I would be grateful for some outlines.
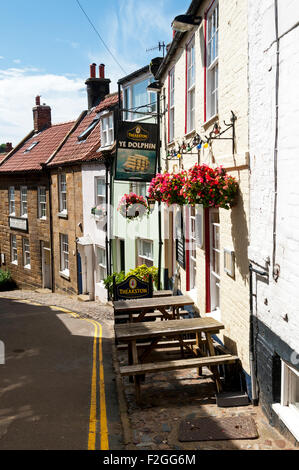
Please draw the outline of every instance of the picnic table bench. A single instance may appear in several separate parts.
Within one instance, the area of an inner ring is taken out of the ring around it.
[[[222,390],[220,376],[217,367],[218,365],[229,364],[238,360],[238,357],[230,354],[216,355],[212,338],[212,334],[217,334],[222,329],[224,329],[224,325],[211,317],[210,317],[183,320],[174,320],[166,322],[149,322],[129,323],[115,327],[115,332],[117,341],[127,343],[130,351],[130,356],[133,360],[126,366],[119,367],[121,376],[134,376],[136,396],[137,403],[140,401],[140,376],[151,373],[197,367],[200,375],[203,366],[208,367],[212,371],[218,393]],[[187,350],[193,357],[187,357],[177,360],[158,362],[145,362],[151,351],[157,347],[157,344],[166,338],[171,338],[176,339],[179,343],[182,351]],[[185,341],[182,336],[187,333],[195,333],[196,337],[196,344],[192,345]],[[136,340],[149,340],[150,344],[144,348],[141,354],[138,354]]]

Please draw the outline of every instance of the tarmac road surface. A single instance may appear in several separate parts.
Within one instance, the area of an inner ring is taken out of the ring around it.
[[[92,450],[109,450],[122,449],[122,436],[112,358],[112,344],[113,338],[108,328],[91,319],[81,319],[78,314],[58,307],[50,307],[25,301],[1,298],[0,303],[0,340],[5,347],[5,364],[0,366],[0,449],[21,450],[25,449]]]

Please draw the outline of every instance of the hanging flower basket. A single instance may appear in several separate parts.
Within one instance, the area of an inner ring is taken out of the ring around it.
[[[183,171],[178,174],[171,173],[157,174],[155,178],[153,178],[150,184],[149,191],[149,198],[154,199],[159,202],[165,202],[168,206],[174,204],[183,205],[187,202],[185,197],[183,194],[183,188],[186,182],[187,178],[187,172]]]
[[[212,168],[204,164],[200,165],[196,164],[188,171],[188,177],[182,191],[184,196],[189,204],[193,205],[197,204],[201,204],[206,208],[211,207],[229,209],[234,205],[238,190],[238,184],[234,178],[226,174],[226,171],[222,167]]]
[[[130,220],[137,219],[149,214],[149,209],[148,204],[145,198],[134,193],[126,194],[121,198],[118,206],[118,210],[122,216]]]

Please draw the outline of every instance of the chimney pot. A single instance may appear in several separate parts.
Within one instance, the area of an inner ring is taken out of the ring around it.
[[[48,106],[44,104],[41,107],[40,102],[40,98],[38,95],[36,98],[36,105],[33,109],[33,113],[34,129],[35,132],[39,132],[47,128],[51,127],[52,123],[51,122],[51,108]]]
[[[96,78],[96,64],[94,63],[93,62],[90,66],[90,78]]]
[[[9,152],[13,149],[12,144],[13,143],[6,143],[6,152]]]
[[[36,96],[35,103],[36,101],[36,106],[40,106],[40,96],[38,96],[40,95]]]
[[[105,66],[104,64],[100,64],[99,67],[99,78],[105,78]]]

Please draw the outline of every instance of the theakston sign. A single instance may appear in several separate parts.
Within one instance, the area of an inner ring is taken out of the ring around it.
[[[119,122],[117,144],[117,155],[115,167],[115,180],[130,181],[141,181],[148,182],[152,180],[156,173],[157,147],[157,124],[125,122]]]

